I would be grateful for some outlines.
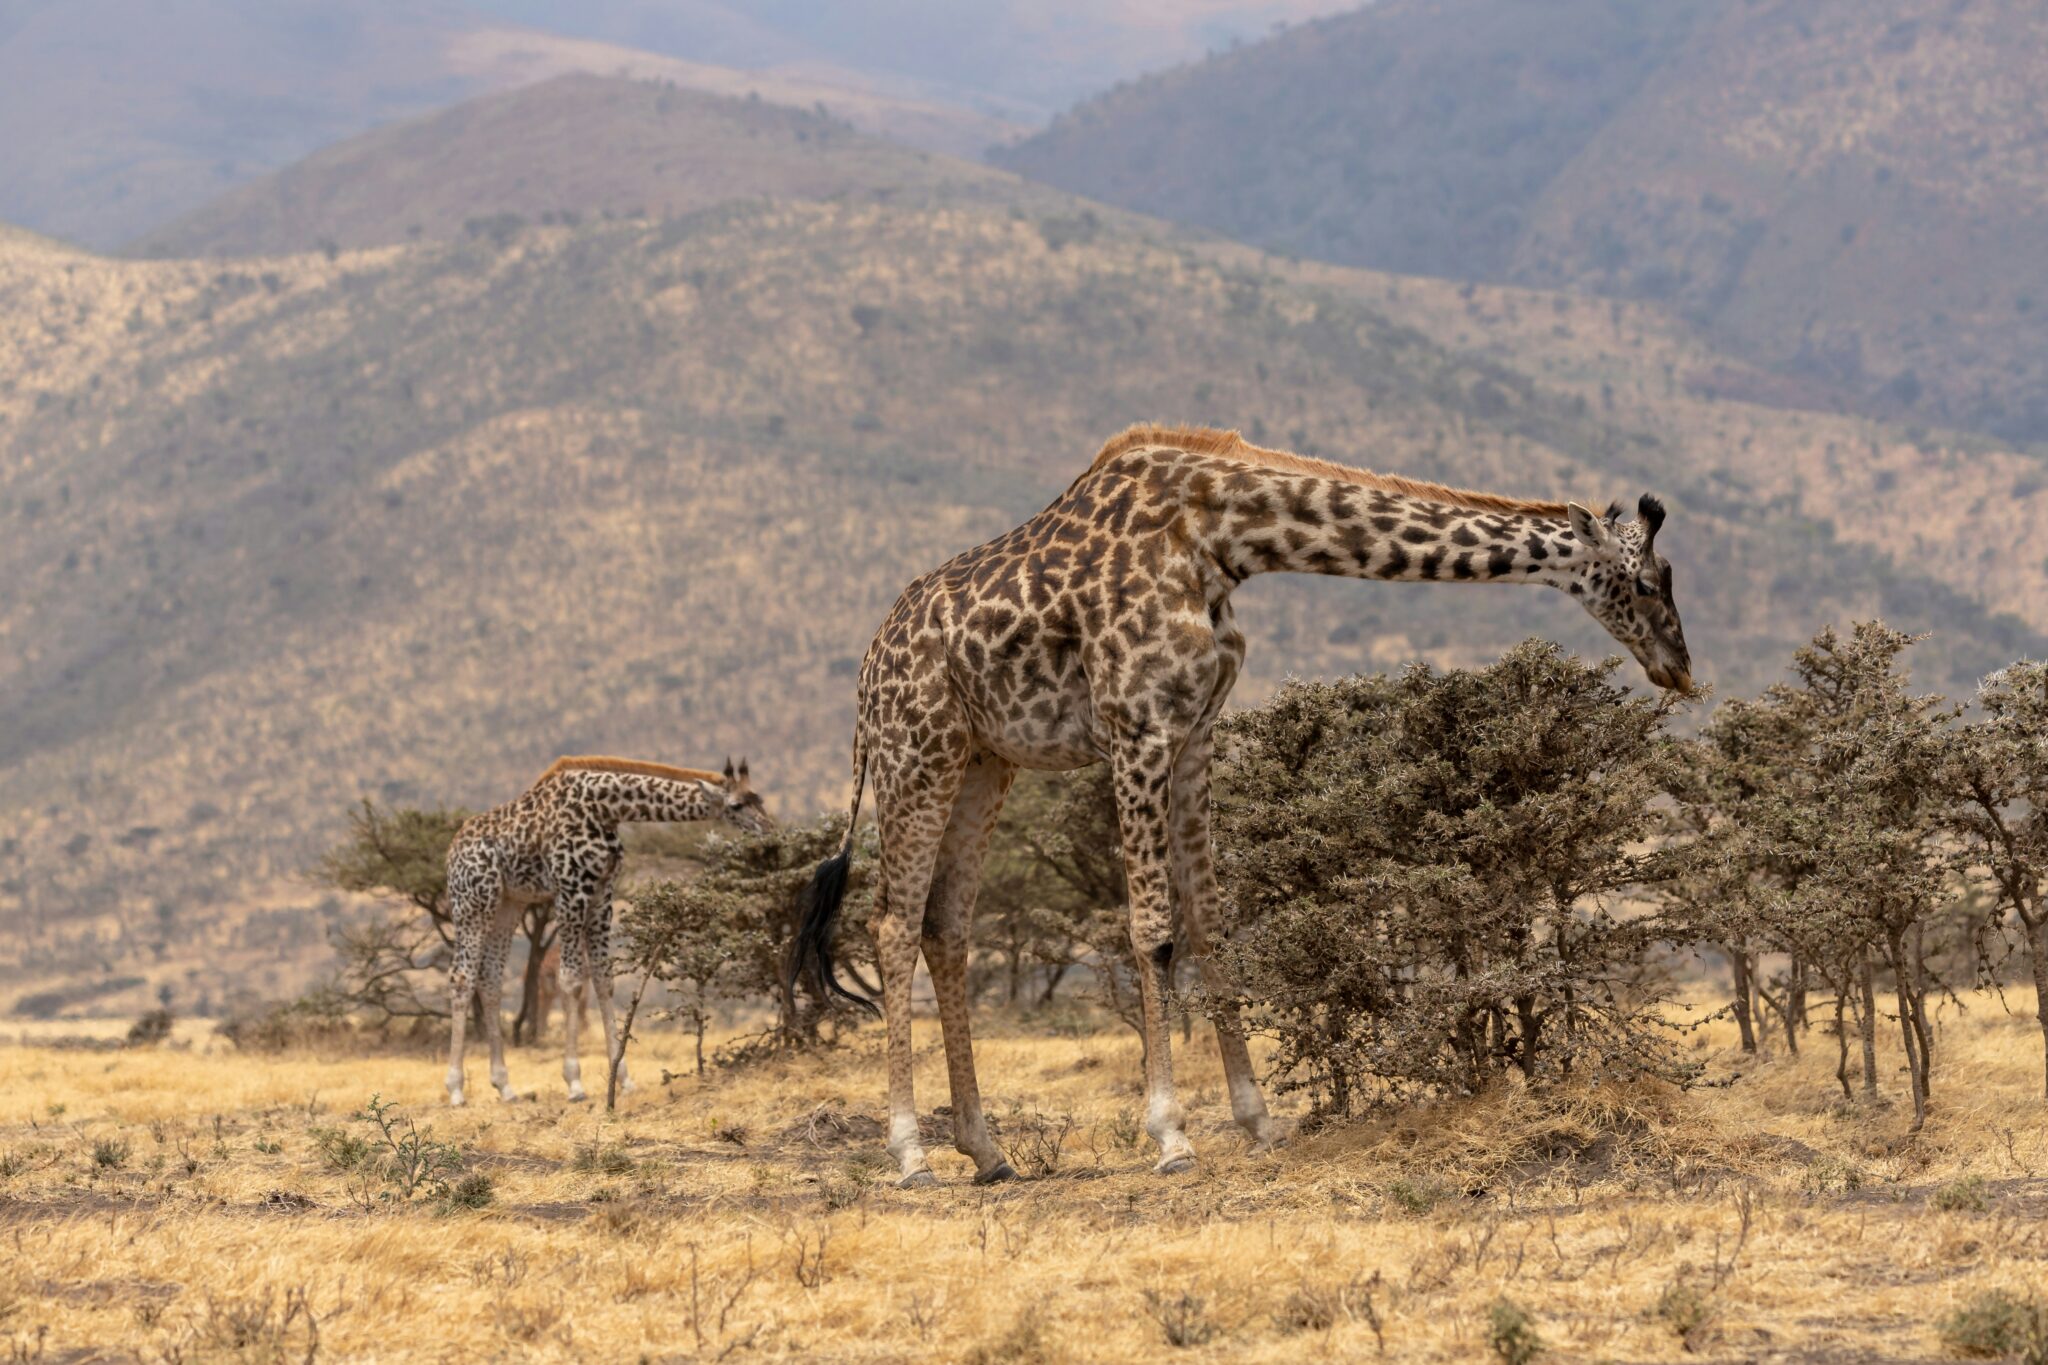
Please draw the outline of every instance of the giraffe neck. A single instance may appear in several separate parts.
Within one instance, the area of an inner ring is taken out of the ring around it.
[[[1297,572],[1405,582],[1522,582],[1569,588],[1577,543],[1564,511],[1484,510],[1331,478],[1254,468],[1195,488],[1211,557],[1234,582],[1262,572]]]
[[[607,814],[613,823],[684,822],[707,819],[714,811],[713,797],[702,782],[670,779],[642,774],[607,772],[588,772],[576,774],[589,801]]]

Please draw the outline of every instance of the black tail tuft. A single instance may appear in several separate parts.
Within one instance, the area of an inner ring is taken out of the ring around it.
[[[803,921],[799,929],[791,971],[791,986],[814,963],[820,983],[828,996],[836,995],[878,1016],[882,1012],[874,999],[843,986],[835,974],[831,955],[837,916],[846,892],[853,853],[849,848],[819,864],[807,894]]]

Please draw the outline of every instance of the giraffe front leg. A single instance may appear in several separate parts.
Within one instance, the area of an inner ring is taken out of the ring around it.
[[[564,917],[558,941],[561,947],[559,978],[563,1013],[564,1058],[563,1073],[569,1100],[576,1102],[587,1099],[582,1081],[578,1053],[587,965],[587,957],[581,926]]]
[[[464,1080],[465,1029],[473,988],[472,983],[459,966],[451,971],[449,1008],[451,1021],[450,1059],[445,1081],[450,1106],[459,1107],[465,1103]]]
[[[498,889],[476,859],[459,854],[450,862],[451,909],[454,922],[454,951],[449,971],[450,1057],[445,1080],[450,1106],[464,1105],[464,1067],[467,1018],[483,966],[488,926],[498,900]]]
[[[1231,985],[1216,968],[1210,956],[1220,931],[1220,897],[1216,883],[1210,827],[1210,737],[1206,731],[1189,741],[1176,762],[1171,812],[1171,852],[1175,884],[1188,937],[1203,983],[1221,1000],[1230,999]],[[1256,1078],[1238,1011],[1232,1005],[1218,1012],[1214,1023],[1235,1121],[1251,1137],[1254,1151],[1266,1152],[1277,1142],[1277,1134]]]
[[[1123,837],[1130,916],[1130,938],[1141,999],[1147,1098],[1146,1130],[1160,1146],[1155,1172],[1174,1175],[1194,1168],[1195,1153],[1184,1132],[1184,1111],[1175,1094],[1171,1057],[1171,1030],[1167,1012],[1174,934],[1169,873],[1169,816],[1171,753],[1162,746],[1152,745],[1117,754],[1113,760],[1118,815]]]
[[[590,962],[590,975],[602,1023],[606,1049],[608,1094],[612,1069],[616,1069],[618,1093],[630,1093],[634,1087],[627,1072],[624,1051],[627,1040],[619,1035],[615,1015],[616,1005],[613,996],[613,964],[610,948],[612,920],[613,875],[607,875],[594,890],[589,906],[586,937]]]

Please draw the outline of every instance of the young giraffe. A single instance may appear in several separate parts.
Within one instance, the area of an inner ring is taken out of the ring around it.
[[[1463,491],[1251,446],[1233,432],[1137,426],[1117,436],[1051,506],[1011,533],[956,558],[908,586],[877,634],[860,668],[854,752],[854,817],[866,782],[875,786],[882,860],[874,915],[887,1035],[890,1149],[906,1186],[931,1183],[913,1101],[910,995],[921,940],[937,999],[949,1072],[955,1144],[988,1183],[1014,1174],[987,1132],[973,1066],[966,994],[968,929],[987,841],[1015,771],[1111,764],[1129,891],[1130,936],[1141,982],[1149,1133],[1160,1146],[1159,1172],[1187,1170],[1194,1160],[1173,1086],[1166,1005],[1177,904],[1205,980],[1219,927],[1210,835],[1211,730],[1245,656],[1229,596],[1251,574],[1281,570],[1399,581],[1494,581],[1551,585],[1577,597],[1663,688],[1690,690],[1690,662],[1672,595],[1671,568],[1651,546],[1665,511],[1645,494],[1637,523],[1622,525],[1618,503],[1599,516],[1582,506]],[[863,1000],[832,981],[830,935],[851,859],[851,824],[846,846],[817,870],[796,963],[845,997]],[[1235,1119],[1263,1149],[1275,1136],[1240,1029],[1224,1017],[1217,1031]]]
[[[523,905],[552,898],[557,922],[565,1043],[564,1075],[571,1100],[585,1099],[578,1054],[583,988],[592,985],[603,1024],[607,1065],[619,1054],[611,989],[610,939],[612,894],[623,852],[617,833],[621,823],[694,821],[717,817],[755,834],[774,829],[761,800],[750,788],[745,760],[735,769],[728,759],[724,774],[616,758],[567,756],[558,760],[519,798],[470,819],[459,829],[446,855],[448,901],[457,935],[450,975],[451,1049],[446,1081],[451,1105],[463,1105],[465,1026],[472,992],[478,992],[490,1050],[491,1082],[503,1100],[515,1100],[504,1061],[500,1004],[505,955]],[[620,1086],[630,1087],[621,1061]]]

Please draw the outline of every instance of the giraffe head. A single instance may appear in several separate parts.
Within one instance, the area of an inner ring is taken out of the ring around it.
[[[762,798],[750,786],[747,761],[743,757],[736,768],[729,756],[724,767],[720,791],[723,803],[719,814],[726,821],[752,835],[765,835],[776,830],[776,823],[766,811]]]
[[[1639,501],[1637,522],[1622,524],[1619,502],[1599,516],[1580,504],[1569,504],[1570,529],[1581,548],[1569,571],[1567,590],[1582,601],[1591,615],[1641,663],[1653,685],[1686,695],[1692,691],[1691,662],[1674,599],[1671,565],[1655,552],[1654,540],[1666,517],[1660,500],[1646,493]]]

